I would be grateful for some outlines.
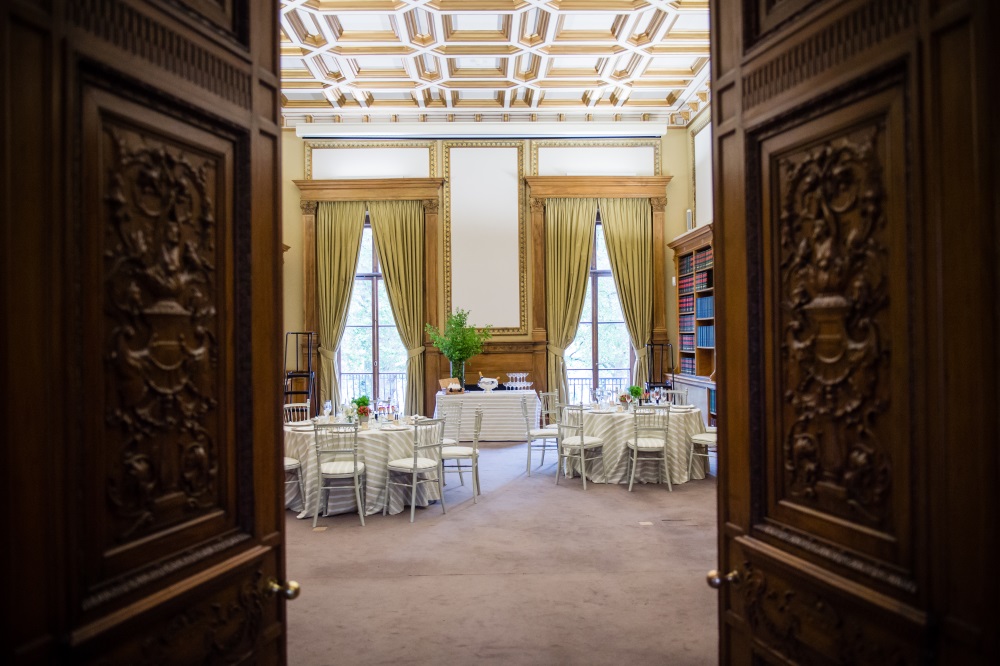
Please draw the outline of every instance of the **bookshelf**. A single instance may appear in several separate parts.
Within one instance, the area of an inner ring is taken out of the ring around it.
[[[715,268],[711,224],[688,231],[667,244],[674,252],[678,325],[679,374],[676,379],[679,388],[688,388],[691,401],[700,407],[706,416],[708,425],[715,425],[716,416],[715,383],[716,354],[715,335]]]

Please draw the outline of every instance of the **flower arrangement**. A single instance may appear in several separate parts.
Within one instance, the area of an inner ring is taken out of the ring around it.
[[[370,398],[366,395],[362,395],[355,398],[351,401],[351,405],[355,414],[360,417],[365,417],[370,416],[372,412],[370,404]]]
[[[637,400],[641,398],[643,394],[643,389],[639,386],[633,385],[628,387],[628,392],[632,398]]]

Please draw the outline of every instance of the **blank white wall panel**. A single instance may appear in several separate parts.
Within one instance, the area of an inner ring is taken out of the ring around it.
[[[377,178],[421,178],[430,177],[430,149],[425,147],[374,147],[370,148],[316,148],[312,150],[312,179],[319,180]]]
[[[656,176],[656,159],[655,148],[651,146],[595,146],[573,147],[552,147],[540,146],[538,150],[538,176],[592,175],[611,176],[615,175],[628,176]]]
[[[695,226],[700,226],[712,222],[713,218],[712,154],[712,127],[709,123],[694,136],[695,190]]]
[[[450,266],[451,308],[470,310],[470,323],[478,326],[490,324],[498,328],[520,328],[522,307],[521,300],[519,198],[519,156],[517,147],[453,147],[447,147],[449,163],[448,170],[450,237]]]

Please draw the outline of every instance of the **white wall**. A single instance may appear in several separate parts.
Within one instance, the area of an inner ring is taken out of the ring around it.
[[[651,146],[595,146],[573,147],[553,147],[539,146],[538,151],[537,175],[544,176],[576,175],[625,176],[651,176],[656,175],[655,147]]]
[[[693,140],[694,145],[695,199],[695,226],[700,226],[713,222],[712,150],[712,126],[710,122],[694,135]]]
[[[490,324],[497,328],[518,328],[522,327],[520,247],[520,199],[519,146],[462,147],[445,145],[449,194],[450,259],[451,273],[444,278],[451,283],[451,308],[470,310],[469,322],[478,326]]]
[[[430,177],[430,149],[425,147],[353,147],[351,148],[313,148],[312,153],[312,179],[318,180],[339,179]]]

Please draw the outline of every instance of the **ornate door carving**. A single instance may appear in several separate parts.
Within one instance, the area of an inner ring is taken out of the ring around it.
[[[3,245],[17,288],[5,287],[5,343],[15,362],[4,375],[6,394],[18,394],[7,406],[5,465],[17,479],[11,497],[7,538],[17,543],[8,562],[14,588],[7,617],[16,617],[9,646],[25,662],[167,663],[280,662],[284,654],[283,608],[270,583],[284,578],[279,452],[280,369],[273,353],[281,336],[277,91],[277,5],[269,2],[88,0],[79,2],[11,3],[4,10],[4,62],[18,62],[5,79],[6,105],[19,111],[1,116],[6,135],[19,138],[3,148],[5,164],[16,165],[17,177],[5,177],[3,200],[19,202]]]
[[[720,551],[720,622],[722,663],[886,664],[931,663],[990,663],[998,648],[986,638],[996,620],[995,585],[969,585],[963,560],[970,557],[986,570],[998,543],[989,516],[999,508],[988,478],[997,464],[993,426],[997,390],[996,369],[995,319],[973,326],[955,326],[966,308],[984,315],[994,309],[997,274],[988,253],[970,251],[975,246],[996,248],[995,227],[988,218],[996,203],[989,162],[976,159],[975,133],[986,130],[985,107],[973,101],[988,80],[971,72],[990,59],[991,44],[976,41],[991,10],[988,2],[719,0],[713,3],[713,139],[715,147],[717,297],[719,301]],[[960,225],[949,212],[965,211]]]

